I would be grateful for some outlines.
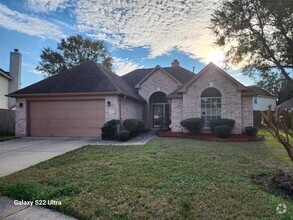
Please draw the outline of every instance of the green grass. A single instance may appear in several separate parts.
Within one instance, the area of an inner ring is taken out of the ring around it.
[[[13,135],[0,135],[0,142],[11,140],[17,138]]]
[[[146,145],[142,146],[88,146],[55,158],[9,176],[0,179],[0,192],[13,198],[29,200],[40,199],[53,199],[62,201],[62,205],[49,207],[81,219],[225,219],[229,218],[252,219],[260,218],[265,219],[293,219],[293,202],[263,191],[260,187],[252,184],[252,176],[265,172],[275,172],[281,169],[292,173],[293,165],[282,146],[264,131],[260,132],[266,136],[266,141],[242,143],[222,143],[171,138],[155,138]],[[282,216],[276,213],[276,208],[279,203],[286,203],[288,213]]]

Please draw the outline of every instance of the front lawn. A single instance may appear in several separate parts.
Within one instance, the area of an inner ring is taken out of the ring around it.
[[[55,158],[4,178],[0,178],[0,190],[2,194],[7,195],[13,198],[29,200],[42,199],[52,199],[61,201],[63,205],[50,207],[81,219],[222,219],[232,218],[249,219],[261,218],[280,219],[293,219],[293,200],[287,200],[276,194],[270,194],[262,190],[262,187],[252,184],[252,177],[264,172],[276,172],[282,169],[289,173],[293,172],[293,166],[281,145],[265,132],[261,132],[268,137],[266,141],[241,143],[221,143],[171,138],[155,138],[146,145],[142,146],[88,146]],[[277,214],[276,208],[281,202],[287,205],[287,213],[282,215]]]

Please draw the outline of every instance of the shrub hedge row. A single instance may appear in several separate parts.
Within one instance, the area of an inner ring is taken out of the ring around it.
[[[143,122],[141,120],[135,119],[125,119],[122,124],[125,130],[126,131],[119,131],[118,133],[118,129],[120,124],[120,120],[111,120],[105,123],[103,127],[101,128],[102,132],[102,139],[107,140],[113,140],[126,141],[136,136],[139,132],[143,130],[144,126]]]

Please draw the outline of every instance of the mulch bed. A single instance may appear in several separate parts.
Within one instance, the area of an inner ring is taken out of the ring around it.
[[[282,171],[278,171],[280,172],[272,173],[262,173],[256,176],[252,177],[252,182],[257,185],[259,185],[267,192],[277,194],[287,199],[289,199],[293,201],[293,175],[291,174],[286,173]]]
[[[260,141],[264,140],[264,137],[262,136],[249,136],[245,134],[232,134],[227,138],[223,139],[215,136],[216,135],[208,134],[192,135],[192,134],[180,132],[160,131],[156,134],[160,137],[172,137],[185,138],[199,140],[211,141],[220,142],[247,142]]]

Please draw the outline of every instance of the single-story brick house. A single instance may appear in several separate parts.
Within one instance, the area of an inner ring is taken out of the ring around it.
[[[162,118],[170,118],[173,126],[172,131],[177,132],[188,132],[179,124],[183,119],[194,117],[202,117],[205,121],[205,128],[208,128],[208,121],[219,117],[232,119],[236,121],[233,133],[241,133],[244,127],[253,125],[253,117],[252,98],[255,94],[247,87],[243,85],[214,64],[210,63],[197,74],[180,67],[178,60],[173,61],[171,67],[159,67],[144,69],[137,69],[121,77],[101,65],[91,61],[82,64],[10,94],[8,96],[16,98],[16,136],[100,136],[100,129],[106,121],[113,119],[123,120],[129,118],[136,118],[144,121],[146,128],[154,129],[162,127]]]

